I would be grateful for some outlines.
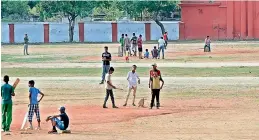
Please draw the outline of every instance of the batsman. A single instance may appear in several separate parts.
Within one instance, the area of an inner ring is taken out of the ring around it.
[[[134,65],[132,66],[132,70],[128,72],[127,78],[128,82],[128,92],[125,103],[123,106],[127,106],[127,102],[130,94],[133,88],[133,101],[132,105],[135,106],[136,106],[135,103],[136,94],[137,86],[137,80],[140,85],[140,79],[136,72],[137,67],[138,66]]]
[[[9,76],[5,75],[3,81],[6,83],[2,86],[1,87],[2,106],[2,131],[8,132],[10,131],[10,127],[12,120],[12,96],[15,96],[14,90],[16,85],[18,84],[19,80],[18,80],[17,84],[14,84],[14,86],[10,86],[12,85],[8,84],[9,80]]]

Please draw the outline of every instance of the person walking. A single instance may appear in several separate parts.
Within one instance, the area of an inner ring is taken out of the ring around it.
[[[102,70],[102,79],[100,83],[100,84],[104,84],[105,76],[108,72],[110,68],[111,55],[108,51],[108,47],[106,46],[104,47],[105,51],[106,52],[102,53],[102,59],[103,63]]]
[[[160,54],[162,50],[162,59],[164,59],[164,53],[165,45],[165,41],[162,36],[158,41],[159,50],[158,53],[159,51],[158,57],[160,60]]]

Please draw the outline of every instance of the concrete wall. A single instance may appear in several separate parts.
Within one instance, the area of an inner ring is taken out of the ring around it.
[[[1,26],[1,42],[5,43],[9,43],[9,25],[5,23],[2,23]]]
[[[43,29],[44,31],[43,24],[27,24],[17,23],[16,25],[15,23],[14,32],[14,41],[17,43],[23,43],[24,41],[24,34],[28,34],[29,38],[29,42],[42,43],[44,42],[44,36]]]
[[[49,38],[50,42],[68,42],[69,40],[69,31],[68,24],[51,23],[50,25],[49,23]],[[79,32],[78,25],[75,25],[74,30],[74,40],[75,42],[79,42],[79,35],[78,37]]]
[[[177,22],[172,22],[170,23],[166,22],[162,22],[165,28],[165,31],[169,32],[168,33],[168,39],[171,40],[178,40],[179,38],[179,23]],[[151,23],[151,40],[158,40],[162,35],[161,29],[160,26],[159,26],[155,23]]]
[[[144,41],[149,40],[158,40],[161,35],[161,31],[160,27],[153,22],[146,23],[144,22],[120,22],[116,23],[112,22],[91,22],[87,23],[79,23],[75,25],[74,30],[74,42],[118,42],[122,34],[127,34],[131,39],[133,31],[138,37],[141,33]],[[24,43],[24,34],[28,34],[29,38],[29,43],[38,43],[61,42],[69,42],[69,32],[68,28],[69,28],[67,23],[42,23],[37,22],[33,23],[16,23],[14,24],[2,23],[2,42],[7,43]],[[161,22],[164,24],[165,28],[168,33],[169,40],[179,40],[179,22]]]
[[[84,40],[87,42],[112,42],[112,27],[111,23],[95,23],[97,24],[91,23],[85,23],[84,26]]]
[[[118,42],[121,36],[121,34],[127,34],[129,38],[130,36],[130,39],[133,35],[131,34],[135,33],[137,37],[141,34],[142,36],[143,41],[147,40],[146,39],[145,34],[145,24],[143,23],[118,23],[117,27],[118,26],[117,38]]]

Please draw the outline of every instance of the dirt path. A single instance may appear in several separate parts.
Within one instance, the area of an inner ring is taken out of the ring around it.
[[[17,64],[19,63],[2,63],[2,68],[98,68],[102,67],[102,64],[100,63],[32,63],[28,64],[24,63]],[[157,63],[158,67],[180,67],[193,68],[198,67],[196,68],[215,67],[238,67],[243,66],[252,67],[259,66],[259,63],[255,63],[235,62],[209,62],[207,63]],[[112,63],[111,66],[116,67],[130,67],[134,64],[132,63]],[[133,63],[139,67],[151,67],[152,62],[148,63]]]

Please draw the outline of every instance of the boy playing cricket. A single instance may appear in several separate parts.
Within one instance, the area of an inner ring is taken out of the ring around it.
[[[152,92],[152,97],[150,107],[151,110],[154,105],[154,99],[156,98],[157,105],[157,109],[159,109],[160,105],[159,94],[160,96],[160,91],[162,88],[164,84],[164,82],[161,76],[158,72],[158,70],[153,70],[153,75],[154,76],[150,77],[150,85]],[[160,80],[162,83],[161,87],[160,85]]]
[[[39,102],[41,101],[44,96],[44,94],[38,89],[34,87],[35,82],[32,80],[30,80],[29,83],[29,88],[30,86],[29,93],[29,98],[30,102],[29,107],[28,119],[30,124],[30,126],[31,127],[27,128],[32,130],[33,128],[32,123],[32,119],[35,111],[37,119],[38,123],[38,128],[37,126],[36,130],[40,130],[40,120],[41,122],[40,117],[39,106]],[[42,95],[41,96],[40,100],[38,100],[38,94]]]
[[[3,80],[5,83],[5,84],[1,86],[2,105],[2,131],[8,132],[10,131],[10,127],[12,120],[12,96],[15,96],[14,90],[13,85],[12,87],[9,83],[8,85],[9,80],[9,76],[5,75]]]
[[[51,120],[52,125],[53,129],[47,133],[57,133],[56,127],[61,130],[66,130],[68,128],[69,124],[69,118],[66,113],[65,111],[65,107],[63,106],[59,108],[60,114],[58,115],[49,116],[46,120],[47,121]],[[57,118],[60,117],[60,119]]]
[[[128,82],[128,92],[125,103],[123,106],[127,106],[127,102],[132,89],[133,89],[133,101],[132,105],[135,106],[137,105],[135,105],[135,101],[137,86],[137,80],[139,85],[140,83],[140,79],[136,72],[137,67],[138,66],[134,65],[132,66],[132,70],[128,72],[127,78]]]
[[[116,89],[116,87],[112,84],[111,77],[112,73],[114,72],[114,68],[112,67],[110,67],[109,72],[106,74],[105,79],[105,84],[106,82],[105,86],[106,92],[106,96],[104,101],[103,108],[107,108],[106,103],[109,97],[110,96],[111,96],[111,100],[113,105],[113,108],[118,108],[115,104],[114,96],[113,91],[112,89]]]

